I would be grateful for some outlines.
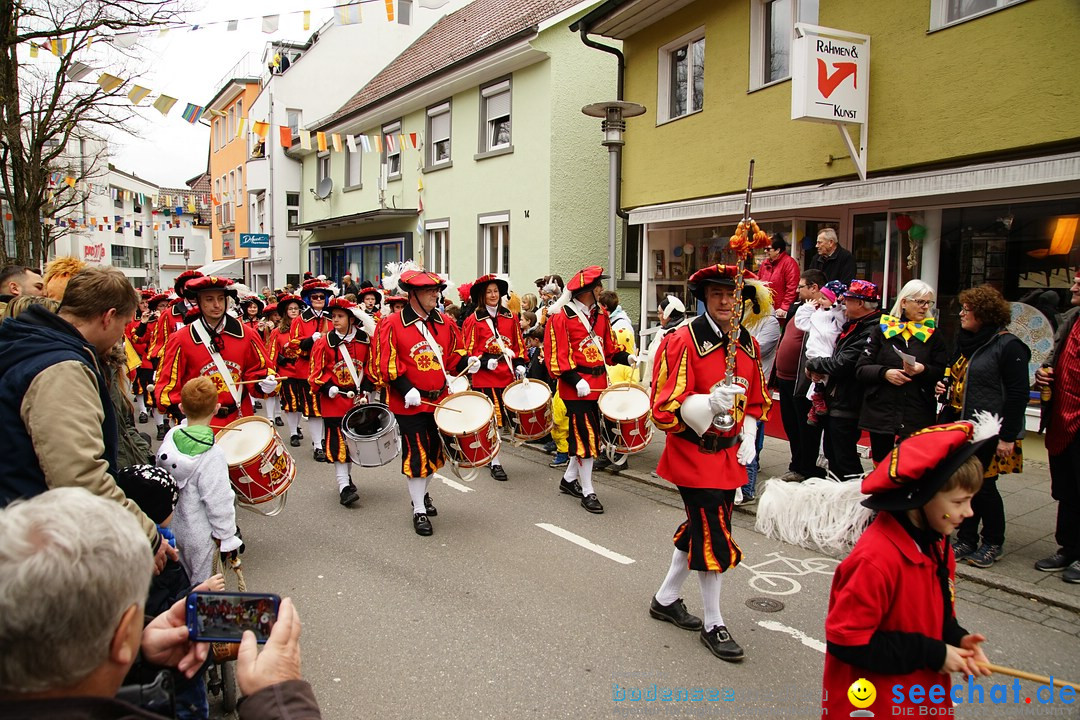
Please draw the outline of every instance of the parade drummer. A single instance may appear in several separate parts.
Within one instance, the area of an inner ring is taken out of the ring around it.
[[[618,363],[630,366],[637,362],[635,357],[617,348],[607,311],[598,302],[603,280],[608,277],[600,266],[590,266],[571,276],[559,301],[550,307],[545,334],[544,355],[550,374],[556,378],[559,397],[565,402],[569,421],[569,452],[571,459],[559,487],[562,492],[581,499],[581,504],[589,513],[603,513],[603,507],[595,493],[592,481],[593,460],[600,454],[600,418],[598,404],[599,394],[608,386],[606,365]]]
[[[298,322],[304,305],[299,295],[286,295],[281,297],[277,305],[281,320],[268,347],[270,368],[275,370],[280,381],[278,396],[281,411],[290,434],[290,446],[299,447],[303,438],[300,422],[301,414],[306,412],[310,408],[312,395],[306,372],[299,362],[300,352],[299,341],[294,342],[291,338],[292,325]]]
[[[331,330],[330,316],[326,311],[326,303],[332,294],[329,283],[322,280],[312,279],[304,282],[300,294],[306,304],[302,309],[300,317],[292,322],[290,330],[290,340],[298,345],[298,354],[296,362],[298,376],[306,382],[310,374],[310,353],[315,342]],[[308,418],[308,426],[312,441],[313,457],[316,461],[325,462],[326,458],[321,446],[324,432],[320,404],[320,398],[311,393],[310,387],[301,412]]]
[[[739,565],[743,553],[734,540],[731,521],[735,491],[748,481],[745,466],[754,460],[757,420],[765,417],[770,402],[758,358],[758,345],[745,328],[738,327],[738,341],[734,346],[734,369],[730,384],[724,384],[736,309],[743,306],[735,298],[738,267],[730,265],[714,265],[695,272],[689,279],[688,287],[704,305],[706,313],[666,335],[655,358],[652,391],[652,419],[655,426],[669,434],[656,473],[678,487],[688,518],[674,532],[675,547],[667,576],[650,604],[650,616],[688,630],[699,630],[701,642],[717,657],[726,661],[742,661],[745,652],[730,635],[720,609],[721,579],[724,572]],[[691,570],[698,572],[704,611],[704,621],[689,613],[679,593]],[[735,425],[724,433],[713,427],[713,417],[730,414]]]
[[[191,307],[185,295],[184,288],[188,281],[203,277],[203,273],[197,270],[186,270],[175,279],[173,287],[175,298],[170,301],[169,307],[161,311],[157,320],[151,331],[149,354],[153,369],[156,373],[167,342],[170,336],[185,325],[185,318]],[[162,441],[169,428],[168,417],[156,403],[153,412],[154,421],[157,428],[157,440]]]
[[[358,297],[358,301],[363,310],[377,322],[380,318],[381,309],[380,304],[382,297],[378,289],[372,285],[373,284],[366,280],[362,283]]]
[[[465,319],[462,329],[463,345],[468,356],[477,360],[469,365],[475,369],[470,382],[472,388],[484,394],[494,405],[497,420],[500,427],[507,427],[509,423],[501,402],[502,392],[516,378],[524,378],[526,370],[524,346],[519,319],[502,305],[502,299],[509,294],[509,282],[490,273],[475,280],[470,287],[470,297],[477,308]],[[506,481],[508,477],[496,452],[490,463],[490,476],[499,481]]]
[[[268,369],[274,375],[274,345],[279,332],[280,316],[278,310],[278,305],[276,301],[268,304],[263,308],[261,315],[261,331],[259,335],[267,349]],[[252,397],[261,399],[264,405],[265,417],[279,426],[285,425],[279,413],[278,393],[280,388],[280,376],[278,387],[268,393],[256,386],[251,389]]]
[[[261,339],[237,319],[226,313],[227,297],[236,298],[232,280],[209,276],[188,281],[184,293],[196,304],[188,325],[173,333],[166,345],[158,370],[155,399],[159,406],[175,418],[181,417],[180,404],[182,386],[193,377],[207,376],[214,380],[221,406],[211,421],[211,427],[218,430],[241,416],[252,416],[253,408],[245,383],[258,380],[264,392],[269,392],[276,388],[278,380],[267,372],[267,354]]]
[[[131,389],[139,411],[139,423],[144,423],[148,421],[147,385],[152,383],[152,367],[149,362],[148,354],[151,335],[149,328],[150,314],[149,303],[155,296],[154,291],[144,290],[140,292],[140,302],[134,319],[125,328],[125,339],[138,358],[139,364],[135,366],[131,385]],[[141,372],[144,365],[150,369],[149,373]]]
[[[396,415],[402,442],[402,473],[406,476],[413,505],[413,526],[418,535],[429,536],[434,532],[429,518],[437,514],[428,492],[431,477],[445,462],[444,450],[434,418],[434,405],[447,396],[448,374],[456,374],[465,368],[467,361],[457,325],[435,306],[446,284],[437,274],[409,268],[400,275],[399,287],[407,292],[409,302],[401,312],[384,318],[377,329],[377,380],[386,386],[389,409]]]
[[[262,299],[254,295],[250,295],[239,300],[239,318],[242,324],[258,334],[260,339],[266,340],[263,332],[265,325],[262,316],[265,305]]]
[[[343,298],[332,298],[328,304],[333,330],[316,341],[312,349],[309,380],[312,393],[319,396],[325,431],[323,449],[327,459],[334,467],[341,506],[348,506],[358,501],[359,496],[349,474],[349,467],[352,460],[342,430],[342,419],[355,404],[366,401],[364,392],[374,386],[366,379],[364,369],[370,342],[375,330],[375,321],[356,304]]]

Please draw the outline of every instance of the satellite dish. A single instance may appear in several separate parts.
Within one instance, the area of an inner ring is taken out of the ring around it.
[[[314,194],[318,200],[324,200],[329,197],[333,189],[333,180],[329,177],[324,177],[318,184]]]

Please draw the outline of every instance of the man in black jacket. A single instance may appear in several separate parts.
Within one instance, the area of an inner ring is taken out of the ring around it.
[[[825,430],[825,446],[830,472],[841,478],[862,474],[863,470],[856,446],[861,434],[858,422],[863,392],[855,377],[856,365],[863,351],[868,345],[869,335],[880,319],[880,292],[874,283],[854,279],[843,296],[847,321],[841,332],[833,356],[808,359],[806,365],[816,383],[825,379],[828,414]]]
[[[811,263],[810,268],[821,270],[826,277],[826,281],[838,280],[846,286],[850,284],[855,277],[856,269],[853,254],[839,245],[837,233],[833,228],[824,228],[818,234],[816,244],[818,254]]]

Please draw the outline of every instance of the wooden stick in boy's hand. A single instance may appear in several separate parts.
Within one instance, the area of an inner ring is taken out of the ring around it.
[[[985,663],[979,662],[978,665],[989,670],[994,673],[1005,675],[1046,685],[1052,685],[1055,687],[1070,687],[1074,689],[1080,690],[1080,684],[1056,678],[1047,677],[1008,667],[990,663]]]

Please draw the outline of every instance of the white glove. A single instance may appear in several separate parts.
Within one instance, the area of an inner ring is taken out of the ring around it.
[[[487,361],[486,366],[489,371],[495,371],[498,366],[498,359],[492,358]]]
[[[469,374],[474,374],[480,370],[481,366],[481,362],[479,358],[475,356],[470,356],[467,360],[467,365]]]
[[[638,365],[639,360],[638,356],[633,354],[629,354],[627,360],[631,367]]]
[[[585,397],[591,393],[591,387],[585,379],[580,379],[577,383],[575,387],[578,397],[581,398]]]
[[[339,386],[331,386],[328,391],[328,395],[330,399],[336,398],[341,392]]]
[[[736,396],[745,394],[745,390],[737,384],[733,383],[732,385],[719,384],[711,391],[709,400],[711,410],[716,414],[728,413],[734,406]]]
[[[737,461],[742,465],[746,466],[753,462],[757,454],[756,447],[756,439],[758,428],[758,424],[756,419],[749,417],[745,417],[743,423],[741,434],[741,443],[738,448],[737,453]]]
[[[408,391],[404,397],[404,404],[406,408],[418,407],[421,403],[421,399],[420,392],[414,387]]]
[[[318,340],[322,337],[322,333],[317,331],[313,333],[311,337],[313,341],[317,341]]]
[[[151,383],[146,386],[146,388],[147,392],[151,394],[153,393],[155,389],[155,384]]]
[[[265,393],[270,393],[277,389],[278,381],[275,376],[271,375],[259,380],[259,389]]]
[[[519,379],[524,378],[527,372],[526,366],[522,365],[518,365],[515,369],[515,374]]]

